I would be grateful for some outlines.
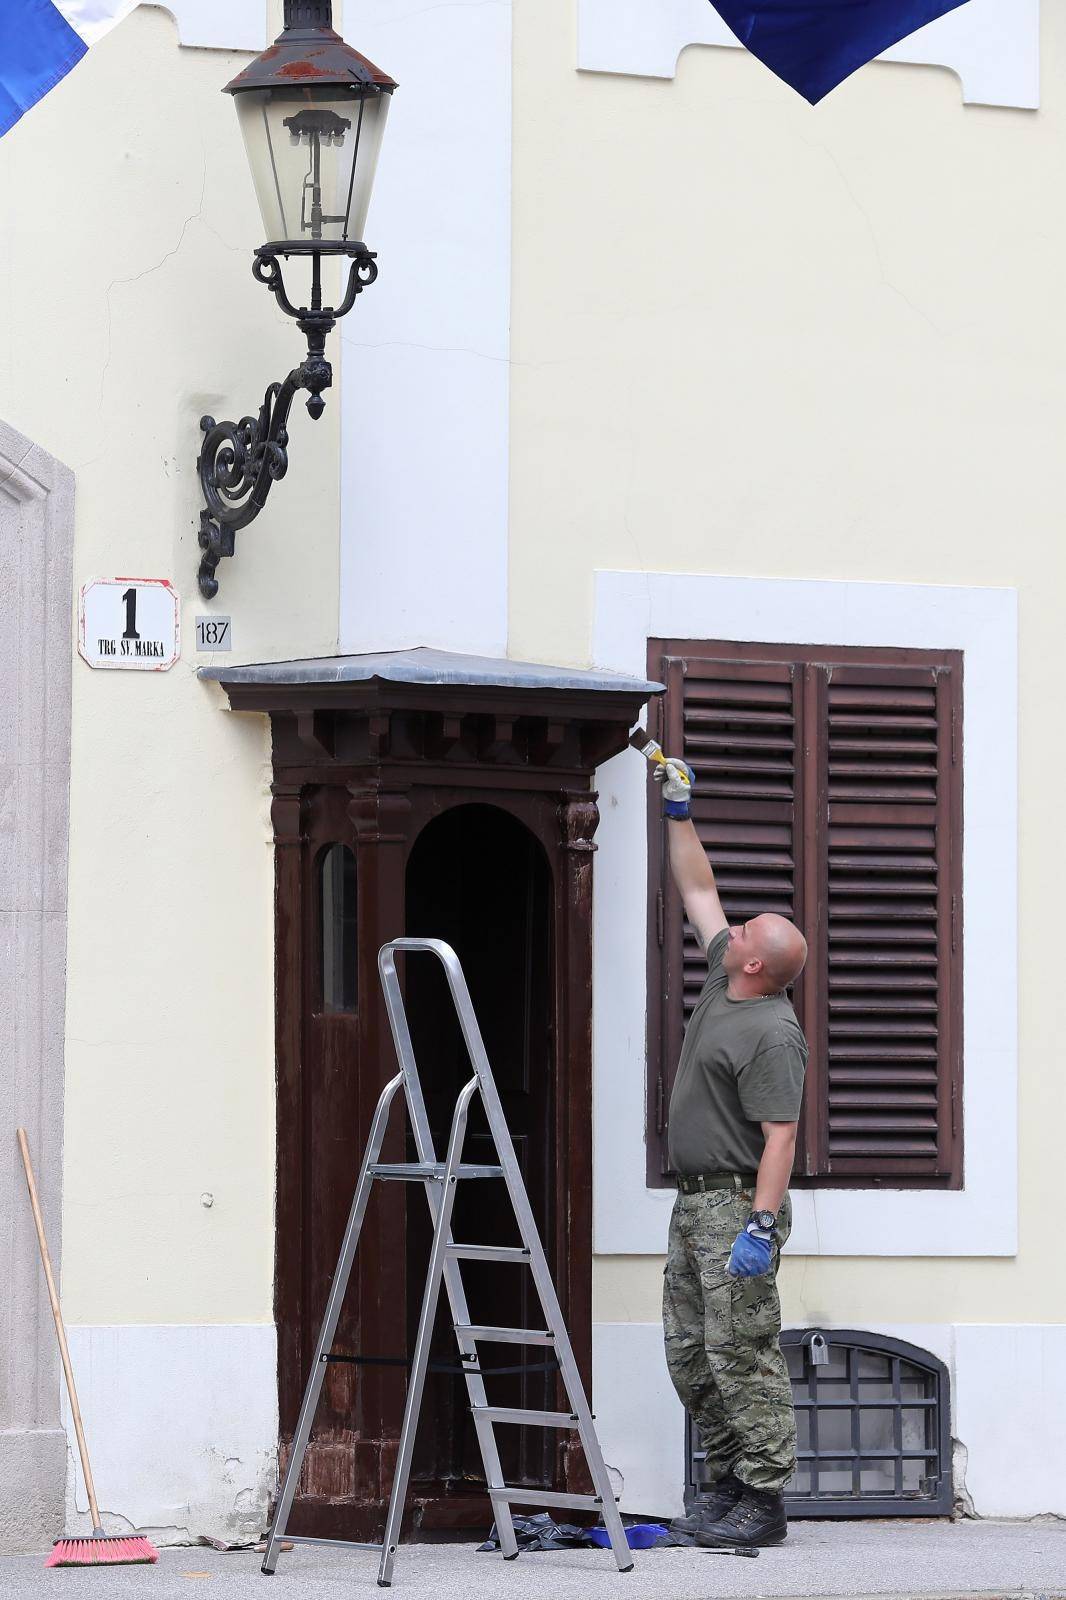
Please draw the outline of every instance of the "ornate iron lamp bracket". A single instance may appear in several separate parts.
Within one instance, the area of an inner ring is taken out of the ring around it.
[[[294,319],[307,339],[307,358],[282,381],[269,384],[257,417],[246,416],[236,423],[203,416],[200,425],[204,437],[197,465],[205,506],[200,515],[199,545],[203,552],[197,577],[203,598],[214,599],[219,587],[216,571],[222,558],[235,555],[235,534],[254,520],[265,504],[272,485],[285,476],[288,466],[288,418],[294,399],[301,390],[309,391],[306,406],[313,421],[326,409],[322,393],[332,385],[332,366],[324,356],[325,341],[338,319],[350,312],[358,295],[378,278],[376,256],[361,243],[287,242],[261,246],[254,255],[253,276],[270,290],[283,312]],[[285,288],[280,257],[306,254],[312,258],[311,306],[294,307]],[[336,307],[322,306],[321,257],[327,254],[343,254],[351,259],[344,297]]]

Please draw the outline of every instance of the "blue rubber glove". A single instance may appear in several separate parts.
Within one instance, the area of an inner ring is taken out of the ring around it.
[[[772,1262],[772,1232],[758,1228],[754,1223],[749,1223],[748,1227],[737,1236],[731,1251],[727,1269],[730,1277],[752,1277],[765,1274],[770,1270]]]
[[[652,777],[662,784],[665,816],[675,819],[687,819],[690,814],[689,804],[695,781],[695,773],[681,758],[667,757],[664,765],[656,765]]]

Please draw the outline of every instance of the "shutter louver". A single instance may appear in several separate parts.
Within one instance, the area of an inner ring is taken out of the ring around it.
[[[796,1180],[855,1186],[872,1183],[956,1188],[962,1182],[961,1075],[962,1011],[962,657],[959,652],[649,640],[649,673],[667,682],[659,733],[669,754],[680,753],[698,772],[692,818],[714,870],[723,909],[732,924],[773,910],[795,920],[808,937],[809,959],[793,998],[810,1050]],[[686,1025],[706,977],[706,962],[671,881],[657,795],[649,815],[650,860],[654,863],[650,930],[648,1178],[657,1185],[666,1173],[666,1107]]]

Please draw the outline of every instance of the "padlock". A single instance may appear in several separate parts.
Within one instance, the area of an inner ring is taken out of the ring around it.
[[[813,1366],[828,1365],[830,1361],[830,1355],[828,1341],[822,1333],[817,1332],[811,1334],[808,1341],[810,1353],[810,1361]]]

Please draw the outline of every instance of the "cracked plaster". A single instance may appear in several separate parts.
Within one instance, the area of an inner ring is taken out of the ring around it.
[[[156,1325],[124,1326],[75,1326],[70,1330],[72,1358],[79,1375],[79,1396],[93,1451],[94,1476],[106,1497],[103,1518],[108,1532],[142,1531],[158,1545],[190,1544],[204,1536],[228,1544],[254,1542],[266,1526],[277,1481],[277,1409],[274,1388],[261,1380],[276,1370],[276,1339],[272,1325]],[[67,1526],[73,1535],[89,1529],[85,1491],[73,1453],[68,1477]]]

